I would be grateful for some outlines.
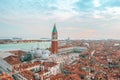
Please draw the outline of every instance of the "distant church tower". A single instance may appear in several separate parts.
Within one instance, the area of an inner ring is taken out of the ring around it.
[[[58,52],[58,35],[56,27],[56,25],[55,23],[52,31],[52,38],[51,51],[53,54],[57,54]]]

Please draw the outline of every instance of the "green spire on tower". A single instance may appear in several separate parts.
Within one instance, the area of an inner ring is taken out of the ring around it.
[[[53,33],[57,32],[56,25],[55,23],[54,26],[52,33],[53,31]]]

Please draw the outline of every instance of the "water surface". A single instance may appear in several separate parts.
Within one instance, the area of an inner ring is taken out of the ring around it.
[[[18,43],[4,44],[0,44],[0,51],[3,50],[1,51],[6,50],[17,50],[15,49],[23,50],[27,50],[34,49],[38,47],[42,49],[45,49],[50,47],[51,42],[32,42],[28,43]]]

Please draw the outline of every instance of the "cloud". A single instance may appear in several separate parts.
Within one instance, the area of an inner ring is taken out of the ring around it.
[[[105,10],[99,11],[101,10],[94,10],[94,16],[93,14],[94,18],[104,18],[108,19],[109,18],[110,19],[115,18],[119,18],[120,14],[120,7],[116,7],[110,8],[111,7],[106,7]]]
[[[10,19],[14,17],[15,18],[25,18],[23,17],[27,18],[28,16],[28,18],[32,16],[35,18],[36,18],[36,16],[39,18],[43,17],[42,18],[42,19],[48,17],[48,18],[57,20],[58,18],[58,22],[59,21],[63,20],[68,19],[71,17],[72,17],[77,14],[77,12],[73,10],[74,6],[73,4],[79,0],[59,0],[61,1],[57,0],[26,0],[28,1],[24,0],[13,0],[13,2],[9,2],[9,0],[7,3],[7,0],[3,1],[1,1],[1,6],[0,10],[1,12],[0,14],[1,16],[6,18],[6,17]]]
[[[79,1],[75,3],[76,8],[74,8],[78,11],[90,11],[94,10],[94,4],[92,0],[79,0]]]
[[[99,0],[94,0],[93,2],[95,7],[99,7],[101,5]]]
[[[100,6],[103,7],[120,7],[120,0],[99,0],[102,5]]]
[[[93,16],[95,17],[93,18],[101,19],[99,18],[103,18],[105,17],[101,15],[101,11],[97,10],[95,10]]]
[[[79,37],[85,39],[83,38],[88,39],[94,39],[98,38],[98,35],[100,38],[100,33],[97,31],[93,29],[87,29],[85,30],[81,32],[80,31]]]
[[[82,30],[78,32],[74,33],[70,33],[69,37],[72,39],[101,39],[102,34],[97,31],[98,30],[90,29],[85,29],[87,30]]]
[[[11,32],[12,34],[21,35],[31,36],[30,35],[45,37],[43,36],[47,36],[49,37],[51,33],[51,29],[52,29],[54,23],[57,23],[57,27],[59,31],[61,39],[63,37],[65,38],[69,36],[73,38],[100,38],[113,37],[120,32],[114,29],[115,26],[117,26],[116,28],[118,29],[120,18],[120,1],[118,0],[12,0],[14,1],[6,0],[0,0],[0,32],[3,33],[6,31],[1,27],[5,27],[6,29],[10,29],[6,27],[10,27],[15,29],[14,30],[10,30],[9,33],[6,33],[6,35],[9,34]],[[107,30],[108,31],[112,32],[108,34]],[[100,36],[96,36],[97,33]],[[3,23],[7,25],[2,25]],[[47,32],[48,34],[45,33]],[[112,31],[113,29],[113,33]]]

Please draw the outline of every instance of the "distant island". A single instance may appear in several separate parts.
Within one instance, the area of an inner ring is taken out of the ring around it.
[[[24,39],[16,37],[11,38],[13,39],[7,38],[9,39],[5,38],[7,39],[0,39],[0,44],[4,44],[15,43],[23,43],[36,42],[47,42],[51,40],[49,38],[45,38],[35,39],[31,39],[27,40],[29,39]]]

